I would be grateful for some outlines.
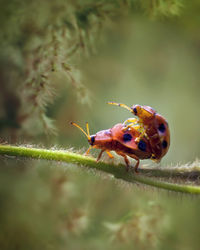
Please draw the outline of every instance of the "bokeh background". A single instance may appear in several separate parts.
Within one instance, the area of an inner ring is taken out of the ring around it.
[[[110,100],[130,105],[139,104],[152,106],[168,120],[171,133],[171,145],[169,151],[160,164],[164,167],[193,162],[200,157],[199,125],[200,121],[199,110],[200,102],[199,95],[200,89],[199,74],[200,64],[199,1],[174,0],[144,1],[118,0],[96,1],[92,0],[22,1],[17,0],[7,1],[1,0],[0,16],[0,142],[5,143],[18,144],[68,149],[84,152],[88,146],[85,136],[69,123],[73,121],[84,127],[87,120],[92,134],[100,130],[110,128],[117,123],[122,122],[132,115],[127,110],[106,104]],[[74,165],[16,158],[0,157],[0,249],[168,249],[199,249],[200,240],[199,219],[199,197],[175,194],[137,184],[129,185],[121,181],[112,180],[110,176],[80,168]],[[144,162],[155,166],[151,161]]]
[[[114,101],[124,103],[128,105],[137,104],[148,105],[153,107],[168,120],[171,133],[171,144],[169,152],[162,162],[175,163],[193,161],[198,157],[200,152],[199,129],[200,119],[198,114],[198,110],[200,105],[199,94],[199,90],[200,86],[198,76],[200,66],[198,58],[199,56],[198,47],[190,37],[186,35],[185,29],[178,24],[162,22],[156,23],[137,16],[130,20],[120,22],[114,30],[108,34],[106,44],[100,48],[100,54],[91,58],[83,66],[83,72],[86,72],[86,83],[92,95],[92,102],[91,107],[83,107],[80,113],[75,119],[84,126],[84,121],[89,121],[90,126],[93,133],[99,130],[112,127],[115,123],[122,122],[132,115],[127,111],[119,108],[106,105],[106,101]],[[80,137],[80,141],[84,141],[82,135],[77,131],[72,132],[72,128],[68,127],[69,133],[73,133],[73,137]]]

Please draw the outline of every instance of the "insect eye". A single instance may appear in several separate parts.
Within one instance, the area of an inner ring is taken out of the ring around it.
[[[133,109],[134,114],[137,115],[137,108],[135,106]]]
[[[165,139],[162,143],[162,147],[165,148],[167,148],[168,144],[166,140]]]
[[[127,133],[123,135],[123,141],[126,142],[127,142],[132,140],[132,135]]]
[[[162,133],[164,133],[166,129],[165,125],[162,123],[161,123],[158,128],[158,130]]]
[[[138,148],[142,151],[146,151],[146,145],[145,141],[141,140],[140,140],[138,144]]]
[[[93,136],[95,135],[91,136],[90,140],[90,144],[93,145],[95,141],[95,136]]]

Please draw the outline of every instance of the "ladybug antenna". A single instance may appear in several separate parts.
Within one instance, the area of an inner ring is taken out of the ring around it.
[[[115,105],[121,107],[122,107],[128,110],[132,113],[133,112],[131,108],[124,104],[120,103],[112,102],[108,102],[107,104]]]
[[[81,130],[86,136],[88,139],[88,140],[92,140],[91,139],[89,132],[89,126],[87,121],[86,126],[87,133],[77,124],[73,122],[70,123],[75,126]]]
[[[86,130],[89,137],[90,137],[89,125],[87,121],[86,123]]]

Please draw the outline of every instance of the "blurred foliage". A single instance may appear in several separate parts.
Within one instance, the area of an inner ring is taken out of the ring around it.
[[[1,139],[10,142],[23,141],[31,141],[47,143],[57,143],[67,146],[71,143],[76,146],[84,146],[85,142],[77,131],[67,126],[67,122],[71,120],[84,122],[88,120],[95,132],[111,126],[126,119],[131,114],[103,105],[108,101],[118,101],[131,105],[135,103],[150,105],[167,118],[169,122],[172,135],[172,145],[166,162],[177,161],[194,161],[199,154],[198,126],[200,119],[197,115],[199,102],[199,85],[198,81],[199,57],[199,13],[200,5],[198,0],[189,3],[183,0],[162,0],[140,1],[125,0],[109,1],[100,0],[76,1],[64,0],[35,2],[18,0],[7,1],[2,0],[0,12],[0,89],[0,131]],[[187,114],[193,127],[188,134]],[[188,142],[192,142],[193,146],[188,149]],[[54,135],[59,131],[59,137]]]
[[[150,5],[144,5],[137,1],[123,0],[111,1],[78,1],[66,0],[48,1],[23,1],[14,0],[10,1],[2,1],[0,13],[0,26],[1,30],[0,39],[0,68],[1,90],[0,131],[11,140],[15,141],[18,135],[36,135],[42,132],[55,132],[55,127],[52,121],[46,114],[46,109],[63,90],[63,83],[71,83],[75,89],[78,100],[84,103],[90,101],[89,93],[83,82],[80,69],[78,65],[82,56],[87,56],[94,52],[102,34],[106,26],[113,25],[116,20],[134,12],[137,8],[148,10],[153,13],[153,16],[162,15],[176,15],[179,10],[180,4],[178,0],[162,1],[151,1]]]
[[[197,219],[199,215],[199,200],[182,194],[174,194],[147,187],[143,187],[138,184],[130,185],[118,180],[112,180],[106,175],[100,173],[101,177],[91,175],[90,171],[82,170],[70,164],[57,164],[36,160],[4,159],[1,164],[0,187],[0,224],[0,249],[103,249],[172,249],[175,245],[177,249],[199,249],[199,223]]]
[[[132,0],[63,0],[49,1],[1,0],[0,21],[0,141],[52,144],[81,148],[88,143],[77,130],[66,124],[72,120],[82,125],[88,120],[92,132],[108,128],[132,115],[117,107],[106,106],[106,101],[116,101],[130,105],[138,103],[152,106],[168,120],[171,132],[171,145],[169,153],[163,160],[164,164],[193,161],[200,156],[199,126],[200,122],[199,109],[200,101],[199,97],[200,39],[199,27],[200,19],[200,2],[196,0],[191,1],[181,0],[152,0],[148,1]],[[63,164],[40,161],[27,161],[23,159],[2,157],[0,171],[0,249],[134,249],[199,249],[199,198],[169,193],[140,185],[128,185],[119,181],[111,181],[109,177],[102,174],[100,179],[69,164]],[[55,137],[56,130],[60,132]]]

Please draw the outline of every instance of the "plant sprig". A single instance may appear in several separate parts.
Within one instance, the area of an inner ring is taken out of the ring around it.
[[[114,178],[123,180],[131,183],[136,182],[171,191],[193,194],[200,194],[200,187],[193,185],[177,184],[159,180],[156,180],[156,178],[151,178],[147,176],[150,171],[152,177],[160,176],[165,177],[169,177],[178,176],[179,172],[178,168],[172,169],[154,169],[150,168],[146,169],[140,169],[140,173],[136,174],[132,172],[127,173],[123,164],[119,164],[107,163],[103,161],[97,162],[95,158],[86,156],[76,153],[68,151],[62,150],[51,150],[39,148],[36,148],[25,146],[0,145],[0,154],[6,156],[26,157],[36,159],[40,159],[58,161],[80,165],[90,168],[103,171],[112,175]],[[197,171],[199,175],[200,171]]]

